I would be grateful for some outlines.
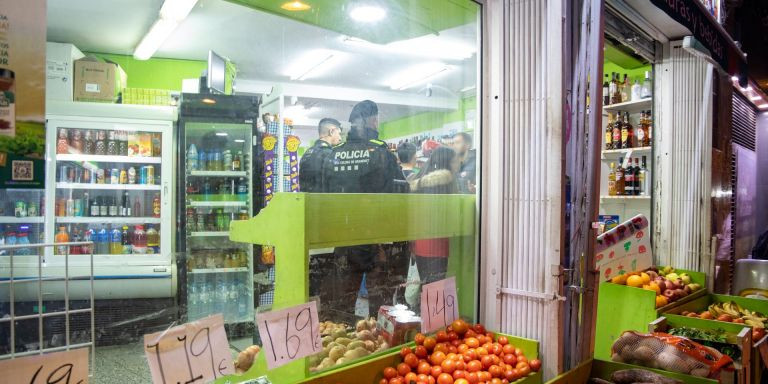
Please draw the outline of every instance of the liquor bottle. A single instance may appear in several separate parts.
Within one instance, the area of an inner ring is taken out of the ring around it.
[[[611,197],[616,195],[616,180],[614,171],[615,165],[612,161],[610,164],[610,168],[608,174],[608,193]]]
[[[99,217],[100,215],[100,206],[98,201],[99,197],[97,197],[90,201],[90,215],[88,216],[95,217]]]
[[[613,123],[611,128],[612,130],[612,149],[621,149],[621,128],[620,119],[618,115],[617,116]]]
[[[608,85],[609,103],[607,104],[614,104],[615,102],[616,87],[616,83],[615,79],[616,75],[614,72],[612,72],[610,81]]]
[[[123,250],[122,249],[122,234],[121,230],[117,227],[116,227],[110,231],[109,253],[114,255],[118,254],[122,254]]]
[[[634,131],[633,127],[629,121],[629,114],[626,112],[621,122],[621,148],[624,149],[633,148]]]
[[[127,217],[131,217],[132,215],[132,208],[129,195],[128,196],[127,190],[124,194],[124,198],[123,200],[122,207],[123,213],[122,211],[122,216]]]
[[[609,113],[608,116],[608,121],[606,125],[605,132],[605,142],[604,147],[607,151],[613,149],[613,131],[614,117],[613,115]]]
[[[74,201],[72,197],[72,193],[70,192],[68,199],[67,199],[65,204],[66,204],[65,208],[66,210],[65,214],[69,217],[73,217],[75,216],[74,205]]]
[[[634,162],[633,173],[634,171],[633,180],[634,184],[633,188],[633,192],[635,196],[641,195],[641,190],[640,171],[641,169],[639,164],[639,160],[638,158],[634,158]]]
[[[84,192],[82,205],[83,209],[83,216],[86,217],[90,216],[91,212],[91,203],[90,199],[89,194],[88,192]]]
[[[65,154],[69,153],[69,146],[68,133],[65,128],[60,128],[58,133],[58,137],[56,147],[56,154]]]
[[[642,166],[638,173],[638,177],[640,185],[640,194],[643,196],[650,196],[650,171],[646,167],[646,156],[642,156]]]
[[[645,77],[642,85],[641,92],[641,96],[643,99],[652,97],[652,86],[650,76],[650,71],[646,71],[645,73]]]
[[[109,207],[108,202],[106,197],[100,197],[99,200],[99,206],[100,214],[98,214],[102,217],[106,217],[109,216]]]
[[[634,178],[635,172],[630,157],[627,160],[627,166],[624,170],[624,191],[623,195],[630,196],[634,195],[634,189],[635,183]]]
[[[198,153],[195,144],[191,144],[186,154],[187,158],[186,160],[187,164],[187,171],[193,171],[198,170]]]
[[[633,101],[637,101],[642,99],[642,87],[637,79],[635,81],[631,88],[631,100]]]
[[[132,246],[134,254],[147,254],[147,242],[146,233],[144,230],[142,225],[136,225],[133,236]]]
[[[141,217],[143,216],[143,212],[141,210],[141,205],[139,199],[140,198],[136,198],[134,202],[133,209],[133,216],[136,217]]]
[[[155,194],[152,204],[152,213],[153,217],[158,218],[160,217],[161,213],[161,209],[160,196],[159,194]]]
[[[651,110],[647,110],[646,113],[646,131],[645,133],[647,146],[651,146],[652,144],[653,128],[653,118],[651,112]]]
[[[621,86],[619,76],[621,76],[617,73],[614,73],[613,78],[613,87],[611,100],[611,104],[617,104],[622,102],[621,90]]]
[[[628,78],[627,74],[624,74],[624,76],[623,80],[621,84],[621,92],[622,102],[626,102],[630,100],[631,94],[631,85]]]
[[[624,195],[625,185],[624,170],[622,167],[623,158],[619,158],[619,162],[618,162],[614,171],[615,179],[616,180],[615,185],[616,195]]]
[[[64,225],[59,227],[59,232],[55,235],[55,239],[54,239],[56,243],[65,243],[69,242],[69,236]],[[56,246],[56,254],[62,255],[67,253],[67,246]],[[6,242],[8,245],[8,239],[6,236]],[[15,238],[14,241],[15,244]]]
[[[128,227],[127,225],[123,225],[122,230],[121,237],[122,241],[121,243],[122,249],[122,253],[125,254],[131,254],[132,252],[132,247],[129,234]]]
[[[610,92],[609,79],[609,75],[605,73],[604,77],[603,88],[603,105],[606,105],[610,104]]]
[[[119,216],[119,211],[116,197],[110,197],[109,200],[109,216],[111,217],[115,217]]]
[[[95,144],[93,136],[91,130],[86,130],[85,133],[84,141],[83,146],[83,154],[91,155],[94,154],[95,150]]]
[[[106,151],[107,155],[113,156],[117,155],[119,150],[118,145],[118,143],[115,137],[115,131],[113,130],[109,130],[107,136],[107,141],[106,143],[107,149]]]
[[[242,151],[238,151],[238,153],[234,156],[232,164],[232,170],[235,171],[240,171],[242,170],[242,166],[243,156]]]
[[[105,155],[106,153],[106,146],[107,148],[106,139],[106,135],[105,131],[101,130],[100,130],[98,131],[97,132],[97,138],[95,143],[95,147],[94,154],[99,155]]]

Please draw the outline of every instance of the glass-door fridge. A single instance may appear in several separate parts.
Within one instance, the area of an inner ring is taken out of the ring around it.
[[[177,215],[180,226],[177,239],[182,308],[186,308],[186,320],[191,321],[216,313],[222,313],[226,324],[252,322],[254,314],[253,279],[253,245],[229,241],[229,225],[231,221],[249,219],[254,213],[254,181],[253,152],[258,114],[259,97],[201,94],[183,94],[180,109],[178,145],[179,158]]]

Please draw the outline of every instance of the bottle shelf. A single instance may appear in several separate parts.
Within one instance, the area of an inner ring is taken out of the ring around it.
[[[44,217],[40,216],[30,217],[26,217],[4,216],[0,216],[0,224],[38,224],[44,222]]]
[[[635,101],[631,101],[603,106],[604,111],[609,112],[618,112],[618,111],[631,113],[638,113],[644,110],[652,109],[653,101],[652,97],[639,100]]]
[[[601,195],[600,198],[601,200],[618,201],[649,201],[651,198],[651,196],[635,195],[628,196],[618,195],[614,196],[610,195]]]
[[[612,155],[626,155],[630,154],[633,155],[637,155],[650,154],[652,150],[652,146],[648,146],[646,147],[639,147],[623,149],[602,150],[602,156],[603,160],[609,160],[607,159],[613,160],[617,157]],[[612,156],[609,158],[606,156]]]
[[[192,231],[194,232],[189,232],[189,237],[228,237],[229,235],[229,231]]]
[[[247,272],[250,270],[246,267],[235,267],[233,268],[221,268],[199,269],[192,269],[188,272],[191,274],[207,274],[230,273]]]
[[[100,216],[94,217],[60,217],[55,218],[57,223],[87,224],[131,224],[161,224],[161,218],[149,217],[104,217]]]
[[[246,201],[191,201],[188,206],[195,207],[246,207],[249,203]]]
[[[83,183],[78,183],[56,182],[56,189],[75,189],[98,190],[153,190],[158,191],[161,189],[161,185],[147,184],[105,184]]]
[[[248,173],[247,171],[206,171],[196,170],[189,172],[189,176],[202,177],[247,177]]]
[[[56,157],[57,161],[88,162],[124,163],[136,163],[157,164],[161,164],[161,157],[149,157],[127,156],[90,155],[74,154],[57,154]]]

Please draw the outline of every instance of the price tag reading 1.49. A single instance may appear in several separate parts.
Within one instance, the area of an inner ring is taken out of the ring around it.
[[[154,384],[177,384],[208,383],[220,377],[234,373],[234,369],[221,313],[197,321],[170,328],[165,331],[144,335],[145,352]]]
[[[319,321],[316,302],[311,302],[280,310],[257,314],[256,320],[263,343],[262,350],[265,354],[268,367],[272,369],[293,361],[321,351],[322,345],[319,333]]]
[[[455,320],[459,318],[455,278],[451,277],[446,279],[438,281],[422,286],[421,299],[421,314],[422,322],[421,331],[425,334],[447,326]]]
[[[88,384],[89,367],[88,360],[89,352],[88,348],[80,348],[72,350],[25,357],[8,360],[0,361],[0,384]]]

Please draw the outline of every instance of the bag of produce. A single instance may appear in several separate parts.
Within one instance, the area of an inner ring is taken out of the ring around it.
[[[613,361],[626,363],[702,377],[718,378],[721,369],[733,371],[733,360],[712,348],[704,346],[684,337],[670,335],[665,333],[657,332],[650,334],[643,334],[633,331],[625,331],[614,343],[611,349]]]

